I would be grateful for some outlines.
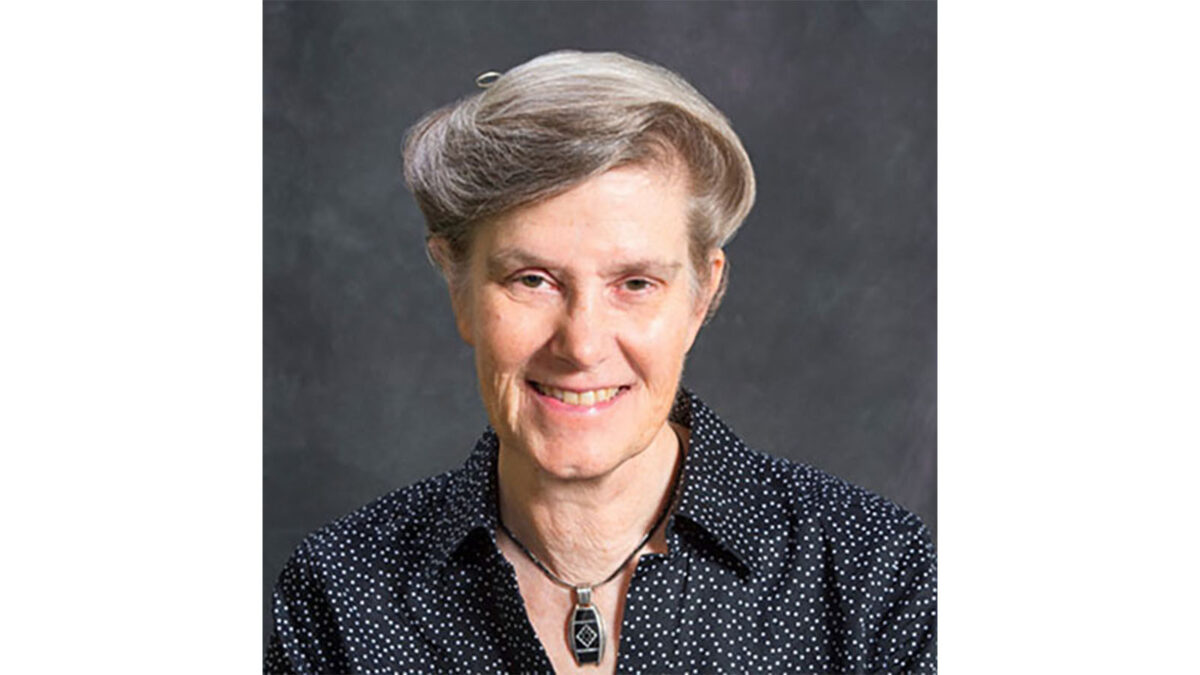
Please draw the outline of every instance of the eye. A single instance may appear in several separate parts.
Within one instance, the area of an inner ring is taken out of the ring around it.
[[[548,283],[546,277],[540,274],[532,273],[525,273],[516,277],[514,281],[523,287],[531,289],[537,289],[542,287]]]
[[[625,289],[634,292],[640,292],[648,290],[652,287],[653,284],[650,280],[642,278],[632,278],[623,282]]]

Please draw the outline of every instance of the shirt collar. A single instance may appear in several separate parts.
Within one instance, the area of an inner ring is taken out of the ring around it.
[[[743,468],[746,464],[746,455],[751,452],[735,434],[693,393],[681,387],[670,419],[689,428],[689,447],[684,461],[681,495],[675,515],[694,523],[711,542],[730,553],[747,572],[755,572],[759,558],[757,546],[747,534],[761,530],[749,520],[762,511],[763,489]]]
[[[753,499],[762,490],[733,465],[748,449],[716,415],[693,393],[680,386],[669,419],[690,429],[689,447],[684,459],[680,501],[674,514],[696,525],[713,543],[731,553],[736,561],[752,573],[756,567],[757,549],[749,537],[744,515],[756,511]],[[433,534],[436,538],[432,547],[434,562],[440,566],[477,531],[482,531],[494,542],[498,523],[496,471],[499,441],[490,425],[478,440],[464,467],[449,476],[442,515]]]
[[[434,563],[439,566],[443,565],[452,553],[461,547],[470,535],[477,531],[487,532],[494,542],[498,521],[498,505],[496,475],[499,441],[494,429],[489,425],[479,439],[463,468],[450,474],[446,490],[446,497],[441,517],[433,532],[435,539],[432,545]]]

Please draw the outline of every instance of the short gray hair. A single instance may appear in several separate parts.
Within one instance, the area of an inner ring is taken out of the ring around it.
[[[680,76],[664,68],[616,53],[560,51],[539,56],[505,73],[483,91],[426,115],[409,132],[404,151],[405,179],[427,221],[428,237],[444,239],[452,260],[438,261],[453,286],[456,269],[468,254],[473,226],[510,210],[552,197],[614,167],[644,163],[670,164],[681,159],[690,181],[689,247],[696,278],[708,281],[708,252],[726,245],[743,222],[755,199],[755,179],[749,157],[725,116]],[[709,311],[714,312],[726,285],[724,276]]]

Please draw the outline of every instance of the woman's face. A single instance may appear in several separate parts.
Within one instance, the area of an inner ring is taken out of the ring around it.
[[[474,348],[481,395],[504,452],[519,452],[545,472],[562,479],[603,477],[671,431],[666,423],[686,355],[700,327],[713,287],[693,292],[686,219],[688,195],[682,173],[630,165],[611,170],[553,198],[510,213],[479,228],[472,243],[466,274],[453,303],[461,336]],[[712,281],[719,279],[724,259],[718,250],[710,260]]]

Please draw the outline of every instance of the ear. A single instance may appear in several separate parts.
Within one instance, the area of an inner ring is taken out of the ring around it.
[[[691,333],[689,337],[688,348],[689,351],[700,329],[708,317],[709,310],[720,294],[724,280],[726,258],[723,250],[717,248],[710,253],[707,261],[708,269],[708,279],[705,285],[701,290],[692,319]]]
[[[466,289],[467,285],[462,277],[469,274],[469,270],[461,269],[456,265],[449,241],[442,237],[430,237],[427,241],[427,255],[441,273],[447,284],[453,313],[460,336],[468,345],[474,347],[473,334],[471,328],[468,293]]]
[[[726,278],[727,259],[722,249],[716,248],[711,254],[709,260],[709,286],[706,290],[705,314],[707,315],[710,307],[719,299],[719,295],[722,291]]]
[[[469,315],[461,300],[454,300],[452,293],[452,305],[455,316],[457,326],[461,339],[469,346],[474,347],[473,333],[469,319]]]

